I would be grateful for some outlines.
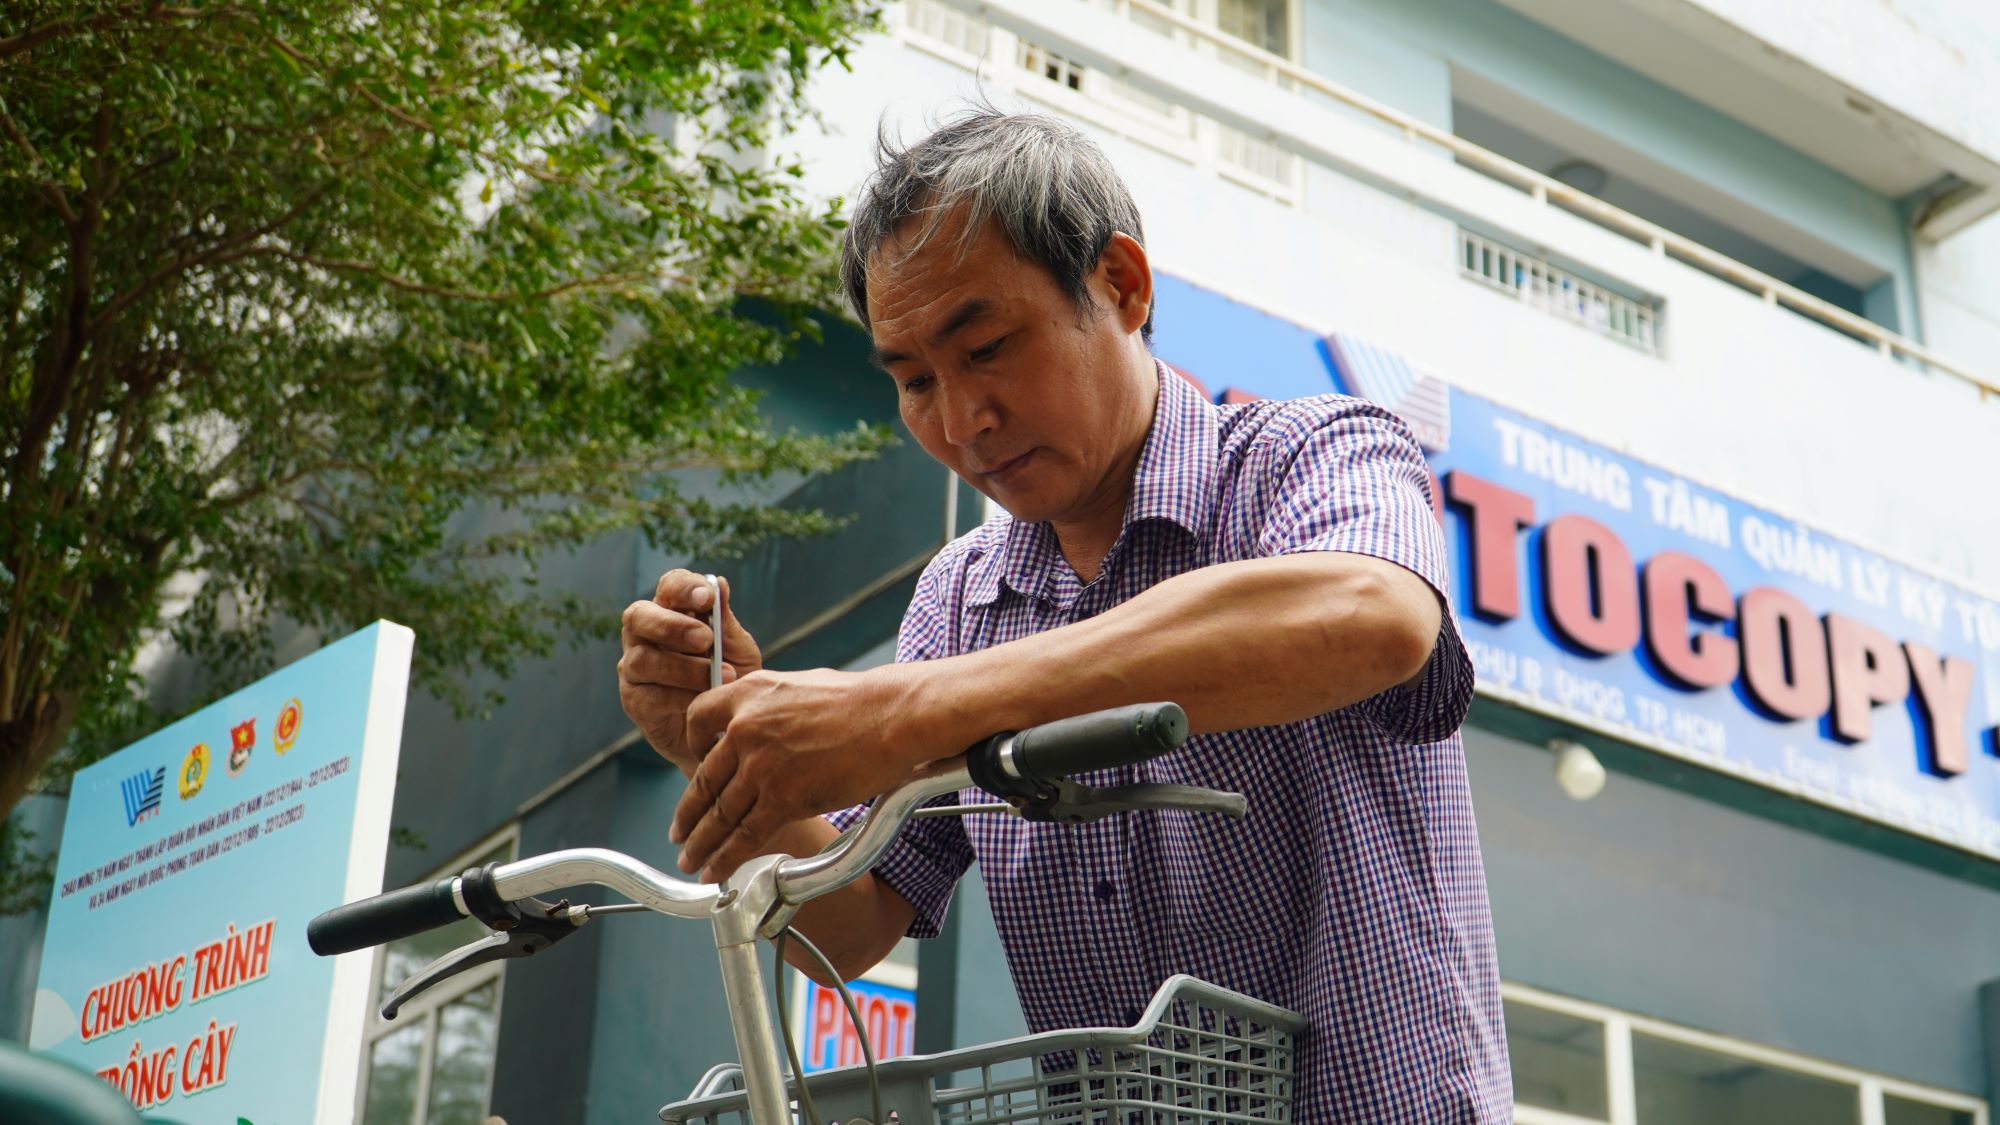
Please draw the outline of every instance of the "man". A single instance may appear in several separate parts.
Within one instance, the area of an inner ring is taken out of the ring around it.
[[[837,832],[819,813],[855,806],[985,736],[1105,707],[1168,698],[1184,706],[1195,736],[1180,753],[1120,771],[1110,783],[1151,780],[1244,791],[1251,811],[1243,824],[1177,813],[1141,813],[1070,827],[993,817],[915,821],[872,876],[806,907],[796,922],[850,976],[877,962],[902,935],[935,935],[957,877],[977,858],[1026,1017],[1032,1029],[1130,1023],[1165,976],[1183,971],[1302,1012],[1311,1022],[1299,1055],[1297,1121],[1494,1122],[1512,1116],[1493,941],[1458,729],[1470,700],[1472,670],[1447,608],[1444,550],[1419,449],[1401,422],[1371,404],[1337,396],[1216,408],[1151,358],[1152,281],[1135,206],[1106,158],[1075,130],[1048,119],[975,111],[900,152],[886,143],[848,231],[842,279],[917,442],[1007,511],[947,546],[926,568],[900,631],[897,664],[861,672],[763,672],[754,639],[722,612],[728,683],[705,693],[709,604],[698,576],[676,570],[626,613],[620,699],[652,744],[691,775],[671,831],[685,869],[715,880],[758,853],[813,854]]]

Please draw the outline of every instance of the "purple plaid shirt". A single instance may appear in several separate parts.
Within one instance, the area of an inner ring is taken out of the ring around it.
[[[1246,821],[1157,810],[1062,826],[991,816],[913,820],[876,872],[917,908],[911,936],[935,936],[961,873],[978,861],[1026,1020],[1033,1030],[1131,1024],[1164,978],[1184,972],[1301,1012],[1311,1025],[1299,1043],[1297,1122],[1504,1122],[1513,1114],[1493,935],[1459,731],[1473,692],[1472,666],[1448,614],[1421,680],[1301,722],[1196,737],[1173,756],[1083,776],[1087,784],[1177,783],[1243,792],[1250,803]],[[927,660],[977,650],[1094,616],[1177,574],[1213,564],[1309,551],[1347,551],[1391,560],[1446,591],[1446,556],[1424,459],[1404,424],[1373,404],[1341,395],[1216,407],[1163,368],[1156,417],[1141,455],[1122,531],[1095,581],[1084,584],[1062,558],[1051,527],[998,516],[944,548],[923,573],[899,634],[898,661]]]

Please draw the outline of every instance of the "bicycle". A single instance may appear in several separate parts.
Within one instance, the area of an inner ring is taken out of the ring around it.
[[[1168,979],[1133,1027],[1077,1029],[877,1064],[850,996],[840,988],[862,1042],[864,1064],[797,1080],[786,1075],[776,1021],[765,1006],[756,941],[799,942],[837,979],[825,957],[789,924],[801,904],[853,882],[873,867],[908,820],[915,816],[997,814],[1074,824],[1121,812],[1170,808],[1242,818],[1246,807],[1242,795],[1179,785],[1141,784],[1094,790],[1070,775],[1160,757],[1186,740],[1186,715],[1172,702],[1110,709],[993,737],[967,750],[962,760],[879,797],[862,820],[817,856],[758,856],[719,884],[688,883],[617,852],[586,847],[490,865],[334,908],[308,924],[309,944],[321,956],[360,950],[475,916],[494,932],[419,969],[382,1007],[389,1020],[407,999],[458,972],[489,961],[538,954],[597,915],[643,910],[712,923],[739,1063],[712,1068],[688,1099],[663,1107],[659,1117],[673,1125],[712,1125],[747,1112],[750,1125],[791,1125],[794,1093],[804,1120],[818,1124],[822,1102],[847,1125],[962,1125],[1024,1121],[1095,1123],[1290,1121],[1294,1041],[1305,1021],[1296,1013],[1185,976]],[[580,885],[606,886],[633,901],[605,906],[551,903],[533,896]],[[936,798],[975,787],[999,803],[928,806]],[[790,1035],[783,1035],[794,1077],[801,1071]],[[970,1085],[946,1083],[961,1074],[973,1075]]]

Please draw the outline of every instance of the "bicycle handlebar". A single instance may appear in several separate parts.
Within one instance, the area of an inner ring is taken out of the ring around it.
[[[1002,799],[1032,796],[1067,775],[1161,756],[1179,747],[1188,732],[1185,713],[1173,702],[1117,707],[994,737],[969,749],[962,764],[908,783],[880,798],[868,812],[859,832],[841,846],[821,855],[785,860],[775,872],[781,900],[794,907],[857,880],[871,869],[919,805],[973,784]],[[588,884],[610,887],[657,912],[684,917],[706,917],[719,897],[719,887],[674,878],[630,857],[603,849],[586,848],[560,851],[490,867],[491,886],[504,900],[519,900],[539,893]],[[313,918],[306,930],[312,951],[326,957],[394,941],[454,922],[471,913],[461,889],[464,877],[446,877],[339,906]]]
[[[1148,760],[1178,748],[1188,735],[1185,712],[1173,702],[1132,705],[1095,712],[1034,727],[1009,736],[997,736],[967,754],[967,766],[975,785],[1000,798],[1035,796],[1072,774]]]
[[[308,943],[315,953],[324,956],[354,951],[402,939],[455,922],[466,914],[454,893],[455,878],[448,877],[429,883],[414,885],[333,908],[312,919],[307,928]]]

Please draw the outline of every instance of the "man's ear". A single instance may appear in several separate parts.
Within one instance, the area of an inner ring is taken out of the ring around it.
[[[1097,298],[1109,308],[1127,334],[1140,331],[1150,314],[1153,297],[1153,280],[1145,249],[1136,239],[1123,232],[1114,232],[1099,258],[1092,280]]]

